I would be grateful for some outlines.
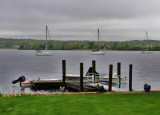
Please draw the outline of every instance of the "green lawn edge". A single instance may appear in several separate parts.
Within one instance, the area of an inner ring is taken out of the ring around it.
[[[154,115],[158,115],[160,112],[160,93],[158,92],[155,92],[151,93],[136,93],[114,94],[97,94],[75,95],[25,95],[14,97],[0,97],[0,115],[52,115],[116,115],[114,114],[123,115],[147,115],[151,114]]]

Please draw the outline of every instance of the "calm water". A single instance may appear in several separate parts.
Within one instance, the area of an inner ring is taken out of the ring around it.
[[[90,51],[53,51],[54,55],[55,56],[35,56],[35,51],[31,50],[12,50],[8,49],[2,50],[1,48],[0,53],[0,88],[1,90],[3,86],[12,86],[12,80],[17,79],[18,77],[23,75],[28,79],[48,78],[61,78],[62,72],[62,60],[66,60],[66,66],[68,75],[69,74],[79,74],[79,67],[81,62],[84,63],[84,73],[86,73],[89,67],[92,66],[92,60],[96,60],[96,68],[97,72],[102,73],[108,73],[109,68],[109,64],[113,64],[113,71],[116,72],[117,70],[117,62],[121,62],[121,74],[127,76],[127,84],[125,87],[126,90],[128,90],[128,82],[129,64],[133,64],[133,89],[136,90],[143,90],[143,86],[144,82],[151,84],[152,89],[156,90],[160,89],[159,84],[160,86],[160,52],[153,52],[153,54],[142,54],[141,55],[139,51],[106,51],[106,55],[100,55],[96,56],[92,55],[89,55]]]

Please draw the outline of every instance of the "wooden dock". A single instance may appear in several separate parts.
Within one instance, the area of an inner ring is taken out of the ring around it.
[[[34,81],[29,81],[31,82],[30,87],[32,90],[44,90],[55,89],[59,89],[62,85],[62,80],[32,80]],[[65,82],[65,88],[70,90],[73,91],[79,92],[80,90],[80,83],[78,82],[73,81],[71,82]],[[83,91],[85,92],[89,92],[96,91],[96,88],[94,87],[87,86],[87,83],[89,82],[84,82],[83,85]]]
[[[80,83],[78,82],[66,82],[66,88],[69,89],[77,91],[78,91],[82,90],[80,88]],[[89,92],[96,91],[96,88],[94,87],[87,86],[87,85],[86,81],[84,84],[83,82],[83,91],[85,92]]]
[[[113,73],[113,66],[111,63],[109,66],[109,76],[100,76],[100,73],[98,77],[97,75],[96,68],[96,64],[94,59],[92,62],[92,69],[91,73],[87,74],[84,75],[83,70],[83,63],[80,63],[80,74],[78,75],[70,75],[66,74],[66,60],[62,60],[62,80],[49,79],[47,80],[42,79],[36,80],[32,80],[30,81],[32,90],[33,89],[38,90],[59,89],[64,88],[73,90],[74,91],[85,92],[89,92],[96,91],[96,87],[93,87],[86,84],[89,83],[94,83],[107,81],[108,83],[108,91],[112,91],[112,84],[114,83],[118,83],[120,89],[120,84],[121,84],[126,81],[126,76],[122,76],[121,73],[121,64],[119,63],[117,63],[117,73],[116,77]],[[132,64],[130,64],[129,67],[129,91],[132,91]]]
[[[52,89],[56,89],[60,87],[61,85],[62,87],[62,80],[34,80],[32,81],[31,82],[31,89],[38,90],[43,90]]]

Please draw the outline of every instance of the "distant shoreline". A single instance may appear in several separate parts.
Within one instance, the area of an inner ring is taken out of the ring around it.
[[[68,49],[63,50],[59,49],[56,49],[57,52],[58,50],[61,51],[66,51],[64,50],[69,51],[91,51],[93,50],[81,49],[72,49],[74,50]],[[8,49],[13,50],[37,50],[35,49],[23,49],[9,48],[0,48],[0,50],[3,49],[7,49],[10,50]],[[99,50],[102,51],[107,51],[105,52],[110,51],[143,51],[141,50]],[[156,50],[149,50],[152,51],[158,51]],[[52,50],[48,50],[50,51],[54,51],[54,49]],[[44,50],[45,50],[45,49],[44,48]]]
[[[100,49],[102,50],[107,49],[107,51],[141,51],[145,49],[147,49],[150,51],[160,51],[160,41],[158,40],[141,40],[123,41],[103,41],[99,42],[99,47],[97,41],[89,41],[91,40],[83,41],[78,41],[74,40],[66,41],[50,40],[49,42],[48,40],[47,46],[48,50],[74,50],[79,51],[77,50],[84,51],[95,50]],[[46,48],[46,42],[45,40],[41,40],[23,39],[4,39],[0,38],[0,49],[11,49],[28,50],[34,50],[39,49],[41,50]]]

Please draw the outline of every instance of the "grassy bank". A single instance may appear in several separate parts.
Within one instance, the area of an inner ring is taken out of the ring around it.
[[[160,93],[135,93],[131,94],[99,94],[77,95],[38,95],[34,96],[28,95],[23,95],[20,97],[0,97],[0,115],[116,115],[114,114],[121,115],[148,115],[146,114],[159,115],[160,113]]]

